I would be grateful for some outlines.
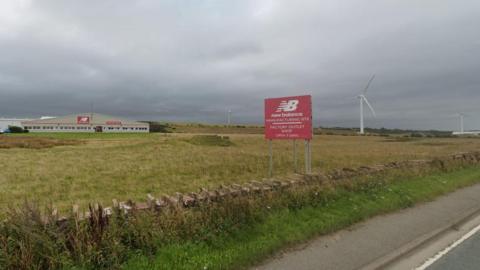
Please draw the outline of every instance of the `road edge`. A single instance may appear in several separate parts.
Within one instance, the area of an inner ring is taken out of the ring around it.
[[[448,224],[443,226],[409,242],[396,250],[386,255],[381,256],[376,259],[365,265],[360,267],[359,270],[384,269],[410,254],[414,253],[417,250],[440,238],[451,230],[460,227],[476,217],[480,215],[480,204],[478,207],[474,207],[469,209],[465,211],[463,215],[452,221]]]

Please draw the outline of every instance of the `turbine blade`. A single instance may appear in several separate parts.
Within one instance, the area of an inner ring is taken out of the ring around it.
[[[375,111],[371,105],[366,97],[363,97],[363,99],[371,111],[374,117],[376,117],[376,115]]]
[[[367,91],[370,86],[371,82],[374,80],[375,76],[375,73],[370,79],[367,84],[363,92],[363,95],[365,95]]]

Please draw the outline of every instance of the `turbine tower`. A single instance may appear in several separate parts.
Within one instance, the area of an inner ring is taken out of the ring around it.
[[[366,96],[367,91],[372,81],[374,80],[375,76],[376,75],[373,75],[368,82],[362,94],[358,95],[357,97],[360,101],[360,134],[364,134],[364,102],[368,106],[374,117],[376,117],[376,114],[373,108],[369,102]]]
[[[467,116],[463,113],[459,113],[456,115],[458,115],[460,122],[460,134],[464,134],[465,133],[464,126],[464,117]]]
[[[233,110],[229,109],[227,111],[227,126],[229,127],[231,124],[231,119],[232,111]]]

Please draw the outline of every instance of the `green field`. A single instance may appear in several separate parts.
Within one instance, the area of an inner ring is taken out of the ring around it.
[[[65,134],[41,134],[3,135],[3,138],[53,138],[59,141],[66,140],[79,142],[76,144],[34,149],[28,147],[18,148],[0,149],[0,207],[19,203],[26,199],[52,204],[62,209],[69,208],[74,202],[84,206],[91,202],[110,204],[112,199],[125,200],[145,200],[147,192],[157,196],[166,193],[195,191],[202,187],[214,187],[226,183],[239,183],[267,177],[268,159],[267,143],[261,134],[228,134],[230,146],[218,146],[213,143],[192,140],[193,134],[184,133],[172,134]],[[480,140],[465,138],[416,138],[365,136],[340,136],[318,135],[313,139],[313,172],[327,172],[335,168],[352,167],[411,159],[425,159],[465,151],[480,150]],[[284,178],[293,172],[292,141],[274,141],[274,159],[275,177]],[[299,168],[302,163],[303,153],[299,152]],[[303,149],[302,142],[298,142],[299,150]]]
[[[166,193],[195,191],[202,187],[216,187],[221,184],[238,183],[266,178],[268,162],[267,144],[261,134],[226,134],[219,136],[191,133],[149,134],[12,134],[0,136],[0,159],[2,166],[0,198],[2,222],[0,222],[0,268],[6,269],[55,269],[232,269],[249,267],[280,249],[321,234],[329,233],[375,215],[410,206],[465,186],[478,183],[480,174],[477,163],[454,160],[429,163],[422,168],[404,167],[339,179],[326,179],[266,193],[249,193],[244,196],[229,196],[190,208],[166,207],[158,211],[132,211],[127,214],[117,209],[109,218],[103,215],[102,209],[89,208],[92,214],[87,222],[82,222],[76,214],[66,210],[76,203],[84,210],[89,203],[96,202],[109,206],[112,199],[145,201],[147,192],[157,196]],[[475,138],[422,138],[399,136],[361,136],[317,135],[313,141],[313,173],[326,172],[340,168],[418,159],[431,159],[460,152],[476,151],[480,149],[480,140]],[[293,169],[291,141],[274,141],[275,177],[281,179],[291,176]],[[43,207],[50,204],[59,207],[67,217],[64,223],[58,223],[57,217]],[[301,150],[299,154],[301,165],[303,154]]]
[[[174,269],[247,269],[282,249],[289,246],[309,240],[316,236],[331,233],[373,216],[412,206],[418,203],[427,201],[462,187],[468,186],[479,182],[480,172],[477,168],[466,168],[447,173],[434,173],[428,176],[416,177],[399,177],[388,184],[367,188],[362,191],[353,191],[337,190],[331,197],[320,204],[305,205],[294,209],[288,208],[278,209],[265,214],[265,218],[259,222],[244,226],[239,229],[232,229],[227,233],[213,237],[209,242],[199,241],[185,241],[168,244],[162,247],[155,256],[135,255],[120,269],[128,270],[141,269],[147,270]]]

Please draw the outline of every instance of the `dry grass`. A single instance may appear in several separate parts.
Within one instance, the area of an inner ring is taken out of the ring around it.
[[[267,144],[262,135],[228,135],[233,144],[229,147],[196,145],[189,142],[193,135],[189,134],[82,134],[33,135],[39,139],[66,140],[76,139],[86,143],[78,145],[65,145],[51,148],[33,149],[18,148],[0,149],[0,163],[2,167],[0,178],[0,206],[21,202],[25,199],[37,199],[40,203],[51,202],[61,208],[69,207],[73,203],[84,205],[93,201],[109,204],[113,198],[121,200],[132,199],[144,199],[147,193],[157,194],[192,191],[202,187],[212,187],[224,183],[243,182],[266,177],[268,164]],[[420,139],[401,141],[392,140],[382,137],[338,136],[315,136],[313,143],[313,171],[328,171],[336,168],[349,167],[411,159],[423,159],[465,151],[480,150],[480,140],[462,138],[440,139]],[[275,176],[284,177],[293,172],[292,149],[292,141],[274,141]],[[299,152],[299,169],[301,169],[304,152]],[[299,150],[303,149],[303,142],[298,142]]]
[[[18,137],[7,136],[3,135],[5,136],[0,136],[0,149],[19,148],[40,149],[45,148],[49,148],[57,146],[72,145],[76,145],[82,142],[77,140],[57,139],[53,138],[31,137],[23,137],[18,136]]]
[[[173,131],[177,133],[193,133],[216,134],[228,133],[243,134],[263,134],[264,130],[261,126],[254,126],[250,125],[246,126],[241,125],[237,126],[235,125],[231,126],[219,125],[206,125],[193,123],[191,124],[172,124],[170,125]]]

